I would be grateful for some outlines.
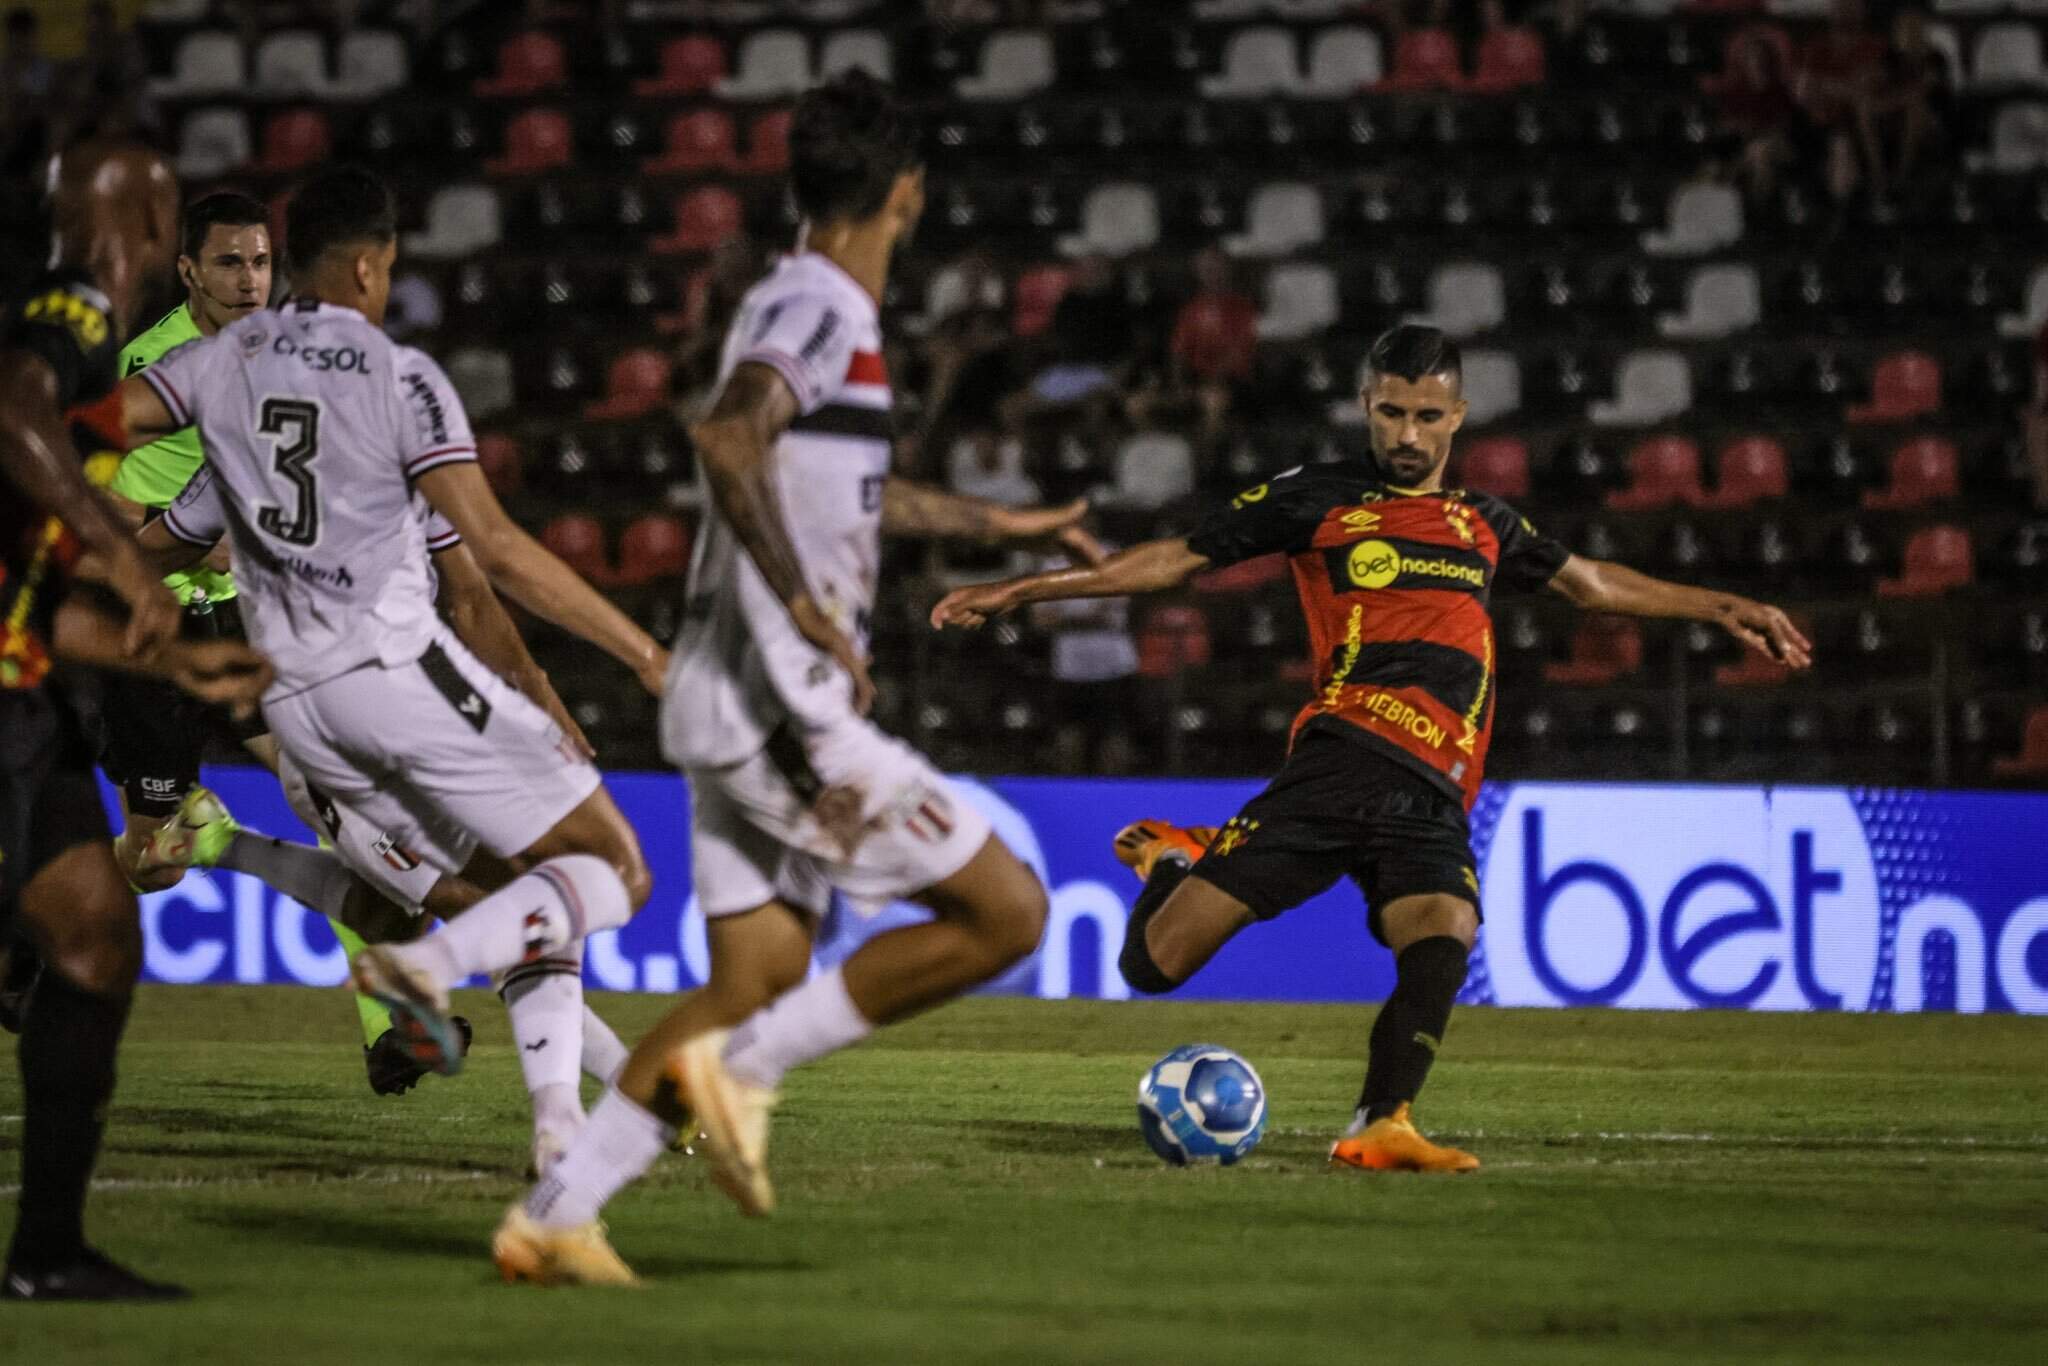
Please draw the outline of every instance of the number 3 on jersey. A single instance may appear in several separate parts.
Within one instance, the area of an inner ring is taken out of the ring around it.
[[[258,509],[257,519],[260,529],[294,545],[311,546],[319,537],[319,511],[315,476],[310,467],[317,452],[320,409],[316,403],[298,398],[265,398],[260,411],[259,432],[274,437],[274,463],[276,471],[291,483],[297,494],[297,505],[288,518],[282,507],[267,505]]]

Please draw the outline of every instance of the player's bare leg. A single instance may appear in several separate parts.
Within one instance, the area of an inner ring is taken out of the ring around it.
[[[20,1206],[0,1294],[12,1298],[174,1298],[186,1294],[180,1287],[149,1282],[105,1258],[84,1241],[83,1208],[115,1081],[115,1058],[143,960],[138,907],[107,841],[81,842],[53,858],[22,889],[18,902],[21,926],[41,952],[47,970],[27,1008],[19,1051],[24,1093]]]
[[[1470,1153],[1428,1142],[1414,1126],[1409,1112],[1440,1047],[1458,990],[1464,982],[1469,954],[1478,934],[1478,915],[1472,902],[1446,893],[1397,898],[1380,911],[1380,930],[1396,960],[1397,983],[1375,1020],[1370,1040],[1367,1073],[1353,1125],[1331,1150],[1331,1163],[1363,1169],[1429,1172],[1468,1172],[1481,1165]]]
[[[1114,843],[1117,855],[1145,884],[1127,922],[1125,943],[1119,957],[1119,969],[1131,987],[1151,995],[1172,991],[1187,980],[1254,917],[1246,904],[1190,871],[1220,832],[1211,827],[1181,828],[1162,821],[1138,821],[1120,831]]]

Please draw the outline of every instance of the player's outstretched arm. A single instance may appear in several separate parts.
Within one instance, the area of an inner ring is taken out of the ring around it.
[[[964,540],[982,543],[1037,545],[1062,551],[1079,564],[1095,565],[1107,558],[1108,551],[1081,524],[1089,509],[1085,498],[1059,506],[1021,508],[952,492],[890,475],[883,487],[882,528],[885,535],[919,538]]]
[[[550,715],[585,756],[595,758],[595,750],[559,698],[545,672],[537,664],[468,547],[460,542],[433,554],[439,589],[439,605],[458,637],[477,657]]]
[[[592,643],[631,668],[650,694],[661,693],[669,654],[628,617],[507,517],[474,461],[436,466],[419,476],[415,486],[458,531],[489,582],[536,615]]]
[[[52,633],[53,652],[62,660],[98,667],[110,667],[167,679],[200,699],[230,708],[239,718],[250,715],[274,676],[269,660],[243,642],[227,640],[186,640],[173,637],[139,654],[130,653],[123,644],[124,625],[99,604],[84,596],[73,596],[59,609]]]
[[[155,648],[176,634],[180,618],[176,601],[157,575],[151,574],[127,529],[86,479],[60,410],[58,378],[48,362],[25,349],[0,353],[0,466],[17,490],[63,522],[87,549],[100,557],[104,581],[128,606],[131,615],[124,633],[128,652],[140,654]]]
[[[774,442],[799,412],[798,400],[786,381],[771,365],[745,361],[733,369],[709,413],[688,431],[719,511],[773,593],[784,604],[801,636],[843,666],[854,681],[854,705],[864,714],[873,701],[873,687],[864,657],[816,603],[803,576],[777,496],[771,465]]]
[[[1143,543],[1113,555],[1094,565],[1071,568],[958,589],[946,595],[933,609],[930,620],[936,630],[952,625],[971,629],[1029,603],[1080,598],[1114,597],[1165,590],[1179,585],[1209,566],[1209,558],[1191,549],[1185,537]]]
[[[1811,666],[1811,645],[1781,609],[1743,596],[1679,584],[1646,575],[1621,564],[1572,555],[1548,584],[1551,589],[1584,609],[1638,616],[1698,620],[1719,625],[1742,643],[1792,667],[1801,669]]]

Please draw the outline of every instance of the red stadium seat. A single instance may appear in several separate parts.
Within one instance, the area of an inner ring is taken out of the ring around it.
[[[667,125],[665,148],[643,166],[645,173],[656,175],[731,170],[738,161],[733,121],[725,109],[705,108],[676,115]]]
[[[633,92],[636,97],[682,96],[709,91],[727,74],[727,54],[720,40],[707,35],[692,35],[669,40],[661,47],[658,76],[634,81]]]
[[[557,109],[536,108],[520,112],[506,127],[506,148],[503,156],[491,159],[486,164],[486,171],[493,175],[528,174],[563,168],[571,164],[573,157],[573,140],[568,117]]]
[[[1055,309],[1071,282],[1071,272],[1065,267],[1057,265],[1044,265],[1025,272],[1017,279],[1014,290],[1013,334],[1022,337],[1037,336],[1050,325]]]
[[[1159,608],[1151,612],[1137,638],[1140,676],[1163,679],[1183,668],[1205,666],[1210,660],[1210,638],[1206,620],[1199,609],[1190,605],[1178,604]]]
[[[256,169],[264,173],[275,174],[297,171],[327,159],[331,150],[330,128],[326,115],[318,110],[301,109],[275,113],[265,125],[261,154]]]
[[[1699,500],[1701,507],[1721,510],[1745,507],[1761,500],[1786,497],[1789,489],[1789,462],[1783,446],[1772,437],[1752,436],[1737,439],[1724,446],[1719,456],[1717,488]]]
[[[680,577],[687,571],[691,548],[691,533],[680,519],[664,514],[647,514],[628,524],[621,535],[618,574],[619,583],[628,586],[641,585],[658,579]]]
[[[520,447],[515,439],[499,432],[478,436],[478,462],[493,491],[502,499],[518,492],[522,483],[522,459]]]
[[[1902,421],[1938,412],[1941,407],[1941,366],[1935,358],[1922,352],[1904,351],[1892,353],[1879,360],[1873,372],[1871,404],[1850,407],[1846,419],[1857,423]]]
[[[655,410],[667,401],[670,376],[670,361],[663,353],[649,348],[635,348],[622,353],[613,360],[608,371],[606,396],[586,406],[585,417],[595,420],[616,420],[637,418]]]
[[[755,119],[750,129],[748,155],[740,168],[755,175],[780,175],[789,168],[789,138],[793,115],[791,110],[779,109],[763,113]]]
[[[1690,438],[1669,435],[1649,438],[1639,443],[1629,454],[1627,461],[1630,482],[1628,487],[1608,493],[1606,505],[1617,510],[1641,512],[1675,503],[1696,504],[1703,500],[1699,449]]]
[[[1592,614],[1583,619],[1574,634],[1570,660],[1546,662],[1542,671],[1546,682],[1571,685],[1603,686],[1636,671],[1641,667],[1643,644],[1639,630],[1633,619],[1605,614]]]
[[[562,88],[567,82],[567,58],[561,43],[548,33],[528,31],[508,38],[499,49],[497,75],[479,81],[474,90],[484,96],[526,96]]]
[[[1530,471],[1526,445],[1520,438],[1511,436],[1495,436],[1477,439],[1468,444],[1462,454],[1458,482],[1465,487],[1504,498],[1525,498],[1530,492]]]
[[[1467,87],[1474,92],[1489,94],[1505,93],[1526,87],[1542,85],[1546,79],[1546,55],[1541,37],[1533,28],[1507,27],[1488,31],[1480,41],[1475,72]]]
[[[741,233],[744,226],[744,208],[738,196],[720,187],[706,185],[681,196],[675,201],[675,231],[649,243],[649,250],[659,254],[682,254],[708,252]]]
[[[616,578],[607,558],[604,530],[596,519],[584,514],[563,514],[546,523],[540,538],[546,548],[581,576],[594,584],[610,585]]]
[[[2048,706],[2033,708],[2026,719],[2021,750],[2017,755],[1995,758],[1992,764],[1992,775],[2001,778],[2048,778]]]
[[[1456,39],[1448,29],[1418,28],[1403,33],[1397,41],[1392,71],[1373,89],[1384,92],[1423,91],[1435,89],[1458,90],[1464,85]]]
[[[1899,510],[1959,496],[1959,459],[1954,445],[1944,438],[1929,436],[1918,438],[1901,445],[1891,457],[1889,486],[1883,489],[1865,491],[1862,501],[1864,508],[1874,510]]]
[[[1878,586],[1879,596],[1890,597],[1936,596],[1968,584],[1975,577],[1970,534],[1963,528],[1946,524],[1939,524],[1916,531],[1906,543],[1901,577],[1881,580]]]

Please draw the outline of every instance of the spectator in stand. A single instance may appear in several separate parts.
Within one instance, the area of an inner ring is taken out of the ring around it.
[[[954,445],[949,461],[948,480],[954,492],[1014,506],[1033,506],[1043,501],[1039,487],[1023,470],[1023,446],[1017,439],[1000,435],[995,429],[983,427],[963,435]]]
[[[1196,293],[1181,307],[1174,325],[1170,349],[1177,389],[1185,391],[1208,382],[1235,385],[1250,379],[1257,339],[1257,305],[1233,284],[1230,258],[1218,248],[1210,245],[1195,257]]]
[[[1864,0],[1832,0],[1827,28],[1801,46],[1799,57],[1799,90],[1804,106],[1821,131],[1826,149],[1826,186],[1838,209],[1843,209],[1863,179],[1859,148],[1866,104],[1885,76],[1886,44],[1868,28]]]
[[[1795,94],[1793,73],[1787,69],[1782,49],[1759,27],[1740,31],[1731,47],[1729,69],[1703,83],[1716,102],[1719,120],[1718,158],[1729,178],[1737,180],[1752,203],[1762,203],[1774,192],[1781,172],[1811,155],[1819,130],[1807,116]]]
[[[1101,598],[1034,604],[1030,610],[1033,625],[1051,634],[1051,672],[1056,684],[1058,726],[1052,768],[1099,775],[1129,773],[1138,759],[1130,739],[1138,706],[1137,686],[1138,653],[1128,625],[1129,598]],[[1032,566],[1036,571],[1063,568],[1069,562],[1052,556]]]
[[[1952,125],[1955,101],[1954,76],[1944,55],[1929,41],[1926,12],[1910,7],[1895,15],[1882,76],[1862,104],[1860,128],[1865,155],[1877,193],[1910,181],[1930,143],[1939,141]]]
[[[1027,391],[1013,399],[1010,417],[1015,425],[1037,416],[1067,412],[1104,397],[1113,398],[1134,343],[1134,317],[1118,276],[1108,258],[1097,253],[1079,261],[1072,282],[1057,304],[1049,330],[1054,357],[1033,378]]]

